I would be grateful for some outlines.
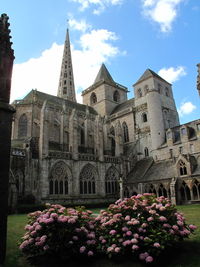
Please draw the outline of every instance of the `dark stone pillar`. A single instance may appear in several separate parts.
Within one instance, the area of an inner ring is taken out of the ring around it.
[[[6,251],[7,222],[8,206],[8,194],[9,172],[10,156],[11,138],[12,116],[15,109],[9,104],[10,96],[11,79],[14,56],[14,52],[11,47],[12,43],[10,41],[10,32],[9,28],[8,17],[5,13],[0,16],[0,265],[4,263],[5,259]]]

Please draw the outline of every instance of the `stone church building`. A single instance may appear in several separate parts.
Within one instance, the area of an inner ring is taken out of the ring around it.
[[[171,84],[148,68],[134,84],[134,98],[127,99],[128,88],[114,81],[106,67],[102,64],[93,84],[82,92],[83,104],[76,103],[76,99],[69,34],[67,30],[62,61],[57,97],[52,95],[33,90],[21,100],[16,100],[12,104],[16,111],[13,121],[10,179],[10,193],[9,204],[12,205],[16,200],[20,201],[24,197],[32,195],[37,203],[59,203],[69,205],[95,204],[112,202],[122,196],[127,197],[137,193],[152,192],[158,196],[163,195],[170,198],[173,203],[190,203],[200,200],[200,120],[193,121],[180,126]]]

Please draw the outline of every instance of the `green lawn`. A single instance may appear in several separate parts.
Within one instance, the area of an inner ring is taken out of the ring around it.
[[[198,228],[189,240],[182,242],[181,247],[178,249],[168,257],[167,256],[162,260],[161,260],[160,264],[155,266],[168,267],[200,267],[200,205],[195,204],[197,205],[178,206],[178,210],[184,213],[188,223],[195,224]],[[8,218],[8,227],[7,248],[6,267],[28,267],[30,266],[24,259],[20,254],[18,247],[18,243],[21,237],[24,233],[24,227],[27,221],[27,215],[10,215]],[[129,261],[121,263],[114,263],[111,261],[101,259],[89,266],[96,267],[140,267],[145,266],[139,263],[134,263]],[[97,213],[102,209],[93,209],[93,213]],[[74,266],[73,263],[72,265],[68,265],[68,267]],[[79,265],[82,267],[83,264]]]

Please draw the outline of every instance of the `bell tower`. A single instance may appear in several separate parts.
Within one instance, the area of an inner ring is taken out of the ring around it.
[[[60,75],[58,90],[57,96],[71,101],[76,102],[75,88],[74,83],[73,70],[71,53],[70,44],[69,31],[67,28],[66,38],[64,46],[63,56],[62,61]]]

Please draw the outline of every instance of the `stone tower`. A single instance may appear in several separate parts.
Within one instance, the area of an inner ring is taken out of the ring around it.
[[[149,69],[147,69],[137,82],[134,84],[135,92],[135,106],[140,110],[142,109],[138,107],[146,106],[146,112],[141,114],[137,117],[136,122],[140,129],[145,123],[145,126],[150,128],[151,140],[152,151],[153,151],[160,147],[165,141],[166,136],[165,135],[166,129],[179,125],[179,120],[177,111],[172,92],[171,84],[166,81],[156,73]]]
[[[72,62],[71,52],[70,45],[69,31],[67,28],[66,38],[64,46],[63,56],[62,60],[60,76],[58,90],[57,96],[62,98],[70,100],[74,102],[76,102],[75,88],[74,83],[73,71]]]
[[[101,116],[110,115],[114,108],[118,105],[122,103],[127,100],[127,92],[128,92],[127,88],[115,82],[108,71],[105,65],[103,63],[100,69],[92,86],[91,86],[82,92],[83,100],[83,104],[85,104],[93,107]]]

